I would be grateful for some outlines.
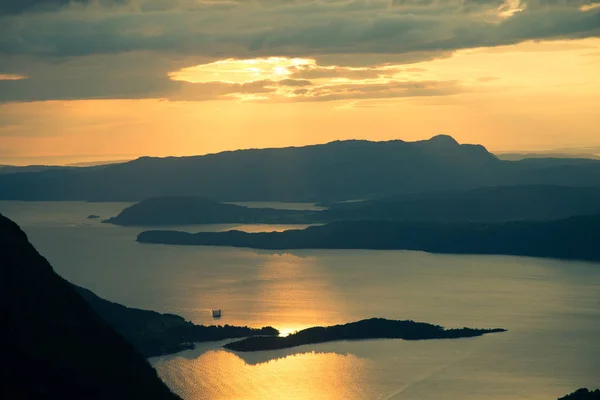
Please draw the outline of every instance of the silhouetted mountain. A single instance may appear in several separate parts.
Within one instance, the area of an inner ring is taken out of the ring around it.
[[[0,316],[2,323],[2,362],[0,368],[0,399],[178,399],[160,380],[152,367],[133,347],[103,321],[81,297],[69,283],[57,275],[49,264],[28,241],[26,236],[15,223],[0,214]]]
[[[202,196],[222,201],[320,200],[374,197],[398,193],[479,187],[499,180],[490,178],[501,174],[502,163],[480,146],[459,145],[448,137],[437,137],[430,140],[410,143],[401,141],[375,142],[353,140],[333,142],[328,144],[289,148],[233,151],[203,156],[158,158],[145,157],[126,163],[99,167],[44,171],[36,173],[10,174],[0,176],[0,199],[27,200],[117,200],[138,201],[152,197],[171,196]]]
[[[214,224],[219,223],[258,223],[291,224],[305,223],[316,212],[308,211],[299,211],[262,208],[251,208],[243,206],[222,203],[199,197],[162,197],[148,199],[126,208],[117,216],[102,222],[120,225],[133,225],[137,226],[152,225]]]
[[[429,140],[414,142],[395,141],[375,142],[356,140],[340,141],[313,146],[231,151],[203,156],[156,158],[143,157],[129,162],[98,167],[63,169],[26,173],[0,175],[0,200],[48,200],[137,201],[153,197],[172,196],[200,196],[222,201],[328,201],[385,197],[408,193],[473,189],[480,187],[504,185],[533,185],[600,186],[600,161],[589,160],[585,163],[501,161],[479,145],[461,145],[449,136],[440,135]]]
[[[0,165],[0,174],[25,173],[32,173],[44,171],[53,170],[70,169],[75,167],[52,166],[38,165],[22,166]]]
[[[528,186],[508,186],[490,187],[464,191],[422,193],[406,195],[396,198],[390,198],[359,202],[333,203],[327,210],[317,214],[318,218],[325,221],[348,220],[383,220],[416,221],[481,222],[526,220],[545,220],[560,219],[578,215],[600,214],[600,187]]]
[[[600,400],[600,390],[596,389],[591,391],[585,388],[582,388],[570,394],[557,400]]]
[[[432,339],[448,339],[474,337],[492,333],[506,332],[506,329],[473,329],[469,328],[453,329],[445,329],[441,326],[408,320],[402,321],[390,320],[379,318],[373,318],[351,323],[326,327],[314,327],[302,330],[285,337],[253,337],[229,343],[223,346],[228,349],[242,352],[284,349],[303,345],[320,343],[341,340],[386,339],[421,340]]]
[[[302,230],[290,230],[282,232],[260,233],[249,233],[237,231],[191,233],[161,230],[147,231],[140,233],[137,238],[138,242],[184,245],[203,245],[243,247],[273,250],[306,249],[331,249],[418,250],[437,253],[476,254],[495,254],[589,260],[600,260],[600,215],[572,217],[563,220],[536,222],[479,223],[401,222],[387,221],[358,221],[336,222],[321,226],[315,226]]]
[[[571,152],[549,151],[551,152],[527,153],[496,153],[498,158],[502,160],[509,160],[514,161],[526,159],[566,159],[583,160],[587,159],[600,160],[600,155],[590,152]],[[600,152],[600,148],[596,150]]]
[[[194,348],[194,342],[216,341],[226,339],[248,337],[256,335],[279,335],[278,331],[270,326],[259,329],[231,326],[207,326],[195,325],[191,322],[185,321],[183,317],[172,314],[162,314],[157,312],[126,307],[122,305],[108,301],[99,297],[89,290],[76,286],[76,290],[92,307],[97,314],[113,328],[137,348],[140,353],[147,357],[155,356],[177,352],[182,350]]]

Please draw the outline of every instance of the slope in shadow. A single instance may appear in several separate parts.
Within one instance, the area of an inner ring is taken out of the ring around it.
[[[155,371],[136,350],[100,318],[70,284],[55,273],[50,265],[29,242],[25,233],[13,222],[0,214],[0,316],[2,323],[3,348],[0,375],[0,399],[178,399],[158,377]]]

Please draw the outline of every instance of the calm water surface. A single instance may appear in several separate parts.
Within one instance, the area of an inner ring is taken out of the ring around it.
[[[86,219],[88,214],[98,214],[105,218],[116,215],[127,203],[44,203],[0,202],[0,211],[20,224],[36,247],[63,277],[92,290],[105,298],[131,306],[176,313],[197,323],[211,324],[210,309],[223,308],[222,324],[258,326],[272,325],[285,333],[313,325],[341,323],[374,316],[424,321],[452,327],[505,327],[510,332],[470,339],[410,342],[391,340],[332,343],[279,351],[237,354],[219,349],[222,343],[201,344],[194,350],[150,360],[170,387],[186,399],[403,399],[410,400],[554,399],[581,386],[600,386],[600,264],[501,256],[457,256],[398,251],[315,251],[271,252],[212,247],[186,247],[138,244],[134,239],[141,229],[117,227]],[[180,226],[187,231],[239,229],[250,231],[284,230],[286,226],[254,225]]]

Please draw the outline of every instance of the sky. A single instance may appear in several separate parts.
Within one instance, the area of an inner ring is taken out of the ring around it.
[[[349,139],[386,140],[419,140],[446,133],[463,143],[481,143],[492,151],[536,151],[574,148],[600,152],[600,0],[126,0],[0,0],[0,165],[59,164],[131,159],[135,157],[206,154],[230,149],[295,146]]]

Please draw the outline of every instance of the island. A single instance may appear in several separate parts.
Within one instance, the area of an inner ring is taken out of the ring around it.
[[[600,400],[600,390],[596,389],[597,390],[590,390],[586,388],[582,388],[570,394],[557,400]]]
[[[491,333],[505,332],[505,329],[473,329],[469,328],[451,329],[446,329],[440,326],[409,320],[402,321],[379,318],[373,318],[355,322],[327,327],[314,327],[302,330],[284,337],[276,336],[256,336],[229,343],[223,346],[227,349],[240,352],[246,352],[285,349],[304,345],[343,340],[391,339],[416,340],[469,338]]]
[[[201,224],[248,223],[275,224],[319,224],[338,221],[359,221],[368,220],[391,221],[474,222],[537,221],[562,219],[577,215],[600,214],[600,187],[577,187],[542,185],[521,185],[478,188],[471,190],[415,193],[386,198],[368,199],[357,201],[327,203],[327,210],[295,210],[249,207],[219,202],[202,197],[186,196],[159,197],[147,199],[126,208],[118,215],[102,222],[118,225],[137,226],[155,226]]]
[[[153,311],[127,307],[101,298],[89,290],[78,286],[73,285],[76,290],[83,298],[102,319],[136,348],[138,352],[146,357],[160,356],[194,348],[196,342],[203,342],[250,337],[257,335],[268,337],[279,335],[279,331],[271,327],[264,327],[259,329],[227,325],[221,326],[210,326],[196,325],[175,314],[164,314]]]
[[[94,214],[92,214],[88,216],[87,219],[99,219],[100,217],[101,216]]]
[[[166,230],[154,230],[141,232],[137,237],[137,242],[146,243],[184,245],[226,246],[273,250],[314,249],[414,250],[435,253],[464,254],[492,254],[600,261],[600,215],[589,215],[551,221],[520,221],[500,223],[464,223],[373,221],[341,221],[319,226],[312,226],[302,230],[291,230],[280,232],[247,233],[239,231],[190,233]]]
[[[295,210],[287,210],[267,208],[253,208],[237,205],[217,202],[203,197],[181,196],[173,196],[171,197],[158,197],[145,200],[126,208],[118,215],[101,222],[124,226],[149,226],[172,225],[205,224],[234,223],[261,224],[305,224],[319,221],[317,211]]]

